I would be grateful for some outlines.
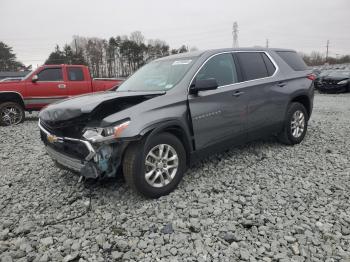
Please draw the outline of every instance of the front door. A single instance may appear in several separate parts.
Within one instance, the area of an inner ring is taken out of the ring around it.
[[[188,97],[190,112],[191,115],[196,149],[198,150],[229,139],[242,139],[245,135],[245,127],[247,106],[247,102],[244,95],[244,91],[236,85],[238,78],[234,61],[231,53],[224,53],[216,55],[208,60],[195,76],[194,81],[215,78],[219,86],[216,90],[202,91],[197,94],[189,94]]]
[[[46,68],[41,71],[37,73],[38,79],[36,82],[32,82],[29,78],[26,84],[27,93],[28,95],[24,101],[27,108],[40,108],[46,105],[59,100],[66,98],[68,95],[65,81],[64,81],[62,69],[61,67],[49,67],[51,68]]]

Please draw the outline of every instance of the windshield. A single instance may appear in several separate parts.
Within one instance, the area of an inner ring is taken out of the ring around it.
[[[185,74],[189,69],[195,61],[196,57],[186,57],[188,58],[162,60],[158,61],[154,61],[144,66],[133,74],[133,75],[120,85],[116,91],[166,91],[172,88],[183,78]]]

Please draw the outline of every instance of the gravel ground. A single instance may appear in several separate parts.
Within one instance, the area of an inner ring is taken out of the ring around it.
[[[176,191],[157,200],[144,199],[133,192],[119,179],[90,183],[78,183],[78,177],[55,167],[40,142],[36,116],[28,115],[25,123],[16,127],[0,127],[0,253],[1,261],[200,261],[350,261],[350,152],[350,94],[342,95],[316,95],[314,111],[306,138],[300,145],[289,147],[281,145],[272,139],[253,143],[215,155],[191,168]]]

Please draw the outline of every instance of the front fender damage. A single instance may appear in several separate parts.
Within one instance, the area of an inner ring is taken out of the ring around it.
[[[89,178],[94,179],[105,177],[112,177],[116,176],[118,168],[120,167],[123,153],[127,145],[127,142],[116,142],[118,143],[97,145],[96,148],[96,153],[90,161],[86,161],[82,167],[79,174],[85,178]]]

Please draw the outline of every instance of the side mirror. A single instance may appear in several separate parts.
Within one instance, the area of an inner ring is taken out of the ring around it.
[[[192,84],[190,88],[191,93],[194,94],[199,92],[200,91],[204,91],[217,89],[218,88],[218,84],[215,78],[208,78],[210,79],[196,80]]]
[[[39,79],[37,75],[34,75],[32,78],[32,82],[34,83],[38,81]]]

